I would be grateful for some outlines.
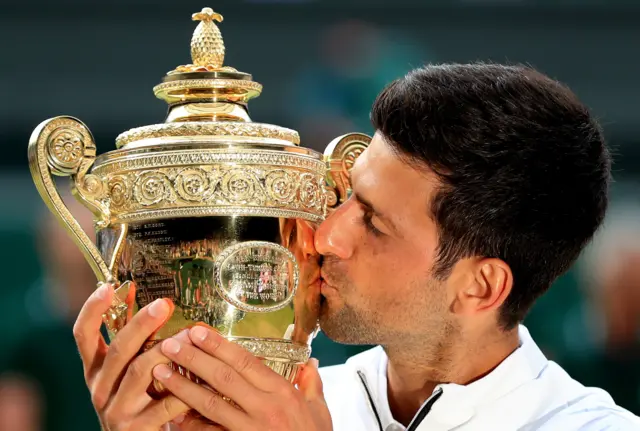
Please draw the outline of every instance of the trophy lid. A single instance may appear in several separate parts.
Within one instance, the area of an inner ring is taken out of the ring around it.
[[[162,82],[153,89],[156,96],[170,104],[201,100],[211,100],[228,101],[236,103],[245,103],[249,100],[260,95],[262,87],[259,83],[252,81],[251,74],[240,72],[229,66],[224,66],[225,46],[221,33],[215,22],[223,22],[223,16],[215,12],[210,8],[206,7],[200,12],[192,15],[193,21],[200,21],[193,34],[191,41],[191,52],[192,64],[182,65],[167,73]]]
[[[248,115],[247,104],[249,100],[259,96],[262,90],[262,85],[254,81],[252,75],[224,65],[225,47],[223,38],[216,22],[223,22],[223,16],[206,7],[191,16],[194,21],[199,21],[191,40],[191,64],[181,65],[170,71],[163,77],[162,82],[153,88],[156,97],[166,102],[170,107],[164,124],[139,127],[120,134],[116,139],[116,148],[128,148],[140,146],[141,142],[164,137],[184,137],[207,136],[210,142],[216,141],[215,137],[240,144],[243,140],[259,138],[260,143],[269,143],[282,145],[299,145],[300,139],[297,131],[269,124],[253,123]]]

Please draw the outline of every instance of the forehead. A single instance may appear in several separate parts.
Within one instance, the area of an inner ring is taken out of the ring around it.
[[[391,146],[384,139],[381,135],[376,134],[367,150],[358,158],[352,172],[351,179],[354,192],[364,196],[379,211],[392,218],[396,221],[409,220],[414,223],[421,218],[429,218],[428,211],[429,203],[438,183],[434,174],[425,169],[420,169],[413,167],[399,157]]]

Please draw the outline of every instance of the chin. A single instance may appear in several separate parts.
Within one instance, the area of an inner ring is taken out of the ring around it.
[[[339,344],[356,345],[363,345],[374,344],[371,339],[371,330],[358,319],[354,319],[355,316],[351,315],[345,308],[332,308],[329,301],[323,298],[321,301],[319,321],[320,328],[326,337]]]
[[[320,327],[325,336],[334,342],[339,344],[346,345],[372,345],[377,343],[367,342],[354,333],[344,331],[336,327],[331,325],[323,326],[321,322]]]
[[[323,331],[324,332],[323,328],[328,320],[330,319],[330,311],[328,302],[324,296],[321,296],[319,310],[319,318],[318,316],[320,326]]]

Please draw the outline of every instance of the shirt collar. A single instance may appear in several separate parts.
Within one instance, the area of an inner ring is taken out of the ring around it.
[[[471,419],[483,405],[490,404],[514,390],[520,386],[537,378],[548,364],[547,359],[531,337],[528,330],[521,324],[518,329],[520,344],[518,348],[498,365],[495,369],[481,379],[467,385],[449,384],[438,385],[443,389],[443,394],[433,406],[430,415],[435,421],[452,426],[457,426]]]
[[[444,392],[433,406],[429,414],[429,418],[450,426],[457,426],[467,421],[473,417],[477,409],[500,398],[525,383],[537,378],[546,366],[548,361],[531,337],[526,327],[520,325],[518,329],[520,343],[519,347],[492,371],[482,378],[468,385],[448,384],[437,385],[436,389],[441,388]],[[380,346],[358,358],[354,365],[365,374],[368,386],[374,401],[384,430],[393,429],[404,429],[401,424],[394,420],[389,407],[387,392],[387,371],[388,357]]]

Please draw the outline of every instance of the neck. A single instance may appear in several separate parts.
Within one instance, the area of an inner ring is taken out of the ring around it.
[[[487,335],[469,334],[456,345],[448,347],[446,352],[433,352],[403,350],[385,347],[389,359],[387,368],[388,392],[389,406],[394,418],[403,425],[407,426],[423,404],[433,393],[437,385],[448,383],[467,385],[487,375],[515,350],[519,344],[517,328],[510,331]]]

